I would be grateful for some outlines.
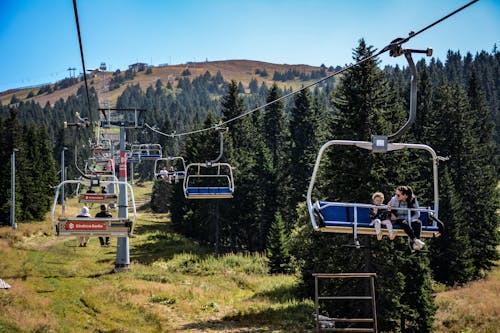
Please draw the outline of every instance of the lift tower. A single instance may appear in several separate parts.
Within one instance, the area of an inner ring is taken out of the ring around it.
[[[144,115],[145,109],[127,108],[100,108],[100,127],[107,129],[114,127],[120,127],[119,180],[124,183],[127,183],[127,164],[126,141],[126,128],[141,129],[144,125]],[[130,262],[129,237],[119,237],[117,241],[117,252],[115,266],[115,271],[121,271],[130,269]],[[126,188],[124,184],[120,184],[118,206],[119,204],[118,218],[128,218],[128,201]]]

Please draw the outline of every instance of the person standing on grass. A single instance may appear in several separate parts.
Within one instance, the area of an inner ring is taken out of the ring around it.
[[[89,218],[91,217],[89,209],[87,206],[83,206],[80,213],[77,216],[77,218]],[[86,247],[89,239],[89,237],[79,237],[80,242],[79,245],[81,247]]]
[[[98,218],[111,218],[112,216],[108,211],[106,205],[104,204],[103,203],[100,207],[100,212],[97,213],[95,217]],[[110,238],[109,236],[107,237],[99,237],[99,239],[101,247],[109,247],[110,245]]]

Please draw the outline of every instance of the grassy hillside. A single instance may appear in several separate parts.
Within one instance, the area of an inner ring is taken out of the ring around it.
[[[297,298],[298,281],[294,276],[280,275],[271,276],[267,274],[266,258],[256,255],[228,255],[217,257],[210,250],[173,232],[167,216],[141,211],[135,236],[130,239],[131,271],[113,273],[116,248],[101,248],[97,239],[91,238],[88,248],[80,248],[76,239],[53,236],[49,221],[26,224],[21,222],[16,232],[5,226],[0,228],[0,277],[13,287],[0,292],[0,332],[241,332],[313,332],[313,301]],[[500,292],[500,271],[498,269],[485,280],[473,283],[468,286],[438,293],[437,302],[440,308],[435,325],[438,332],[494,332],[500,325],[500,303],[497,299]],[[145,187],[134,187],[137,200],[148,195],[152,184]],[[67,203],[76,212],[77,204],[71,200]]]
[[[116,248],[101,248],[97,239],[92,238],[87,248],[78,248],[78,242],[74,237],[58,238],[53,235],[49,222],[29,224],[19,223],[19,228],[15,233],[8,227],[0,227],[0,278],[10,284],[13,288],[0,291],[0,332],[230,332],[302,332],[313,325],[311,313],[314,306],[310,300],[300,300],[294,296],[298,281],[292,276],[271,276],[267,274],[266,259],[257,255],[228,255],[217,257],[201,246],[172,232],[166,215],[155,215],[142,211],[135,235],[130,241],[132,270],[113,274]]]
[[[155,84],[158,79],[161,79],[165,86],[170,81],[175,88],[177,86],[176,79],[182,77],[182,72],[187,69],[191,72],[191,79],[203,74],[208,70],[214,77],[219,70],[226,81],[235,80],[242,83],[246,89],[252,78],[256,78],[260,86],[264,80],[269,87],[274,82],[272,79],[275,71],[284,73],[290,69],[309,74],[314,70],[317,71],[321,68],[307,65],[297,65],[277,64],[248,60],[229,60],[225,61],[204,62],[167,66],[153,67],[152,74],[145,74],[145,71],[138,72],[134,80],[127,81],[117,90],[107,91],[109,85],[105,85],[106,89],[104,92],[107,96],[110,105],[115,105],[117,99],[122,93],[128,84],[139,84],[144,91],[147,87]],[[39,88],[19,89],[14,89],[0,93],[0,102],[4,105],[9,104],[14,93],[18,99],[25,101],[32,100],[43,106],[48,102],[52,105],[59,99],[66,99],[68,96],[76,94],[77,89],[85,83],[81,82],[80,83],[64,89],[58,90],[50,94],[44,94],[27,99],[26,98],[31,90],[36,94]],[[88,79],[89,85],[94,87],[98,94],[101,104],[104,100],[101,83],[104,79],[108,84],[113,72],[107,72],[88,75]],[[297,81],[277,82],[282,87],[292,87],[296,89],[305,84],[305,82]],[[265,69],[268,74],[267,78],[256,74],[256,69],[261,71]]]

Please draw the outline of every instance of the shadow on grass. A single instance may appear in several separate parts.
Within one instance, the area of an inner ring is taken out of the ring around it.
[[[142,264],[149,264],[160,259],[167,260],[171,259],[177,254],[185,253],[202,254],[206,254],[208,251],[198,244],[173,231],[170,224],[163,222],[157,222],[153,224],[146,224],[135,227],[135,234],[140,235],[147,235],[147,241],[133,246],[131,253],[131,259]]]
[[[135,228],[134,229],[134,234],[139,235],[143,235],[152,233],[163,232],[173,232],[172,228],[171,223],[167,222],[153,222],[155,223],[141,224],[136,224]]]
[[[186,330],[197,330],[201,331],[216,330],[224,331],[238,329],[238,332],[254,332],[256,333],[273,331],[280,332],[313,332],[315,326],[314,319],[312,315],[313,311],[313,307],[302,304],[297,304],[281,309],[266,309],[259,311],[250,309],[244,313],[239,313],[226,316],[218,320],[210,320],[187,324],[181,327]]]
[[[264,291],[259,293],[256,293],[251,299],[265,298],[277,303],[283,303],[297,299],[297,295],[301,295],[300,294],[301,289],[299,285],[296,284],[292,285],[284,285],[275,287],[271,290]]]

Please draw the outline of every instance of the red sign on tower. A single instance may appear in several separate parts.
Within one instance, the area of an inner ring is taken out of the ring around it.
[[[126,152],[122,151],[120,151],[120,158],[119,173],[119,177],[122,178],[127,178],[127,159]]]

